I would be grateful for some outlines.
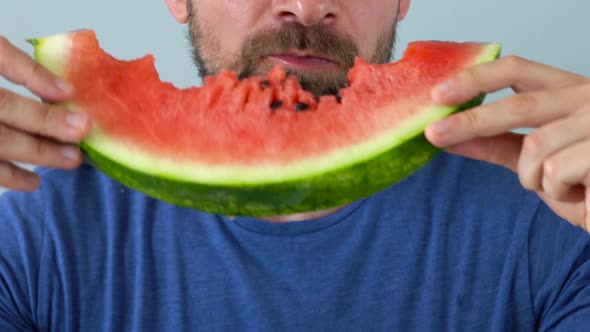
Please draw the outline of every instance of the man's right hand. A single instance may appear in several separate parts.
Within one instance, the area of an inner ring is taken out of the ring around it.
[[[39,166],[69,169],[78,167],[84,159],[76,144],[89,133],[90,125],[86,116],[66,110],[66,109],[22,96],[0,87],[0,186],[19,191],[33,191],[40,185],[40,177],[36,174],[19,167],[14,163],[25,163]],[[73,96],[73,88],[46,69],[24,52],[13,45],[5,38],[0,35],[0,76],[18,85],[22,85],[42,100],[50,102],[61,102],[66,101]]]

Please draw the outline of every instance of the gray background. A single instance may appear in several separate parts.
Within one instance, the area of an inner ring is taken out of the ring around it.
[[[590,0],[571,0],[564,2],[545,0],[413,0],[407,19],[400,24],[398,35],[397,57],[401,54],[408,41],[425,39],[490,41],[501,42],[504,47],[503,54],[516,54],[568,70],[590,76],[590,44],[587,37],[590,32]],[[35,37],[82,28],[96,29],[104,49],[121,58],[135,58],[150,52],[158,59],[156,65],[163,80],[170,81],[180,87],[197,84],[196,72],[190,60],[185,35],[185,27],[176,23],[169,14],[163,0],[103,0],[99,1],[61,0],[2,0],[0,7],[0,33],[17,45],[30,53],[32,48],[24,42],[24,38]],[[0,78],[0,88],[9,88],[30,96],[24,89],[12,85]],[[508,94],[506,91],[491,95],[488,101],[494,100]]]

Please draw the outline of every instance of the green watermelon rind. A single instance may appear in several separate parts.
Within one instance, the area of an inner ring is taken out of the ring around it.
[[[348,167],[373,158],[387,151],[393,146],[400,145],[418,133],[422,132],[429,123],[443,118],[453,112],[457,108],[440,105],[434,105],[427,108],[421,113],[406,121],[402,127],[383,132],[372,139],[361,143],[336,150],[321,156],[313,157],[284,165],[272,165],[240,166],[191,164],[178,160],[173,160],[149,154],[127,145],[118,144],[117,140],[103,134],[97,129],[85,139],[85,143],[90,146],[97,152],[116,160],[123,165],[136,171],[177,180],[214,185],[244,186],[279,183],[301,179],[326,173],[335,170],[334,164],[341,168]],[[75,105],[70,105],[70,109],[75,109]]]
[[[98,152],[89,145],[82,142],[81,147],[86,153],[88,162],[122,184],[156,198],[177,205],[207,212],[231,215],[244,215],[265,216],[319,210],[340,206],[371,195],[404,179],[425,165],[438,154],[441,150],[430,143],[423,134],[419,134],[373,159],[366,160],[351,166],[337,169],[317,176],[278,183],[243,186],[197,184],[166,177],[157,177],[126,167]],[[481,104],[485,97],[484,93],[473,100],[458,107],[455,111],[461,111]]]
[[[454,113],[481,104],[486,94],[481,95],[462,105],[454,107],[439,105],[426,106],[423,112],[395,130],[382,134],[377,138],[363,143],[357,150],[356,158],[350,158],[354,148],[342,149],[335,154],[346,157],[348,163],[324,156],[291,165],[291,172],[282,167],[267,169],[254,167],[246,168],[235,167],[220,171],[219,166],[206,176],[191,170],[191,165],[179,165],[173,161],[168,161],[136,151],[120,150],[115,141],[95,130],[92,135],[79,144],[87,157],[88,162],[104,173],[122,184],[156,198],[180,206],[229,215],[243,215],[264,216],[318,210],[343,205],[375,193],[407,177],[429,162],[440,150],[427,141],[423,133],[428,124]],[[63,63],[53,59],[63,59],[63,49],[68,41],[65,34],[46,38],[28,40],[35,46],[35,57],[37,61],[58,75],[63,76]],[[477,64],[494,60],[500,56],[500,45],[491,43],[473,63]],[[76,105],[64,104],[69,109],[76,110]],[[331,165],[340,165],[337,169]],[[272,174],[279,174],[274,179]]]
[[[392,146],[401,144],[425,129],[428,124],[441,119],[456,111],[457,107],[433,104],[424,107],[421,112],[394,129],[380,133],[373,138],[360,143],[336,150],[321,156],[317,156],[284,165],[266,165],[258,164],[252,167],[221,165],[211,165],[183,162],[179,160],[172,160],[149,154],[129,146],[119,144],[116,140],[95,130],[86,140],[87,144],[92,146],[96,151],[104,154],[137,171],[168,178],[191,182],[206,183],[210,185],[218,185],[243,186],[279,183],[301,179],[326,173],[334,170],[334,164],[343,167],[348,167],[375,157],[389,150]],[[478,63],[492,60],[499,52],[499,45],[493,43],[482,52],[482,57],[476,60]],[[396,111],[386,109],[380,113]]]

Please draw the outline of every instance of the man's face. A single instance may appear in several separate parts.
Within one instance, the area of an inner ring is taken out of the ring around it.
[[[390,61],[395,35],[395,28],[399,18],[405,14],[409,0],[302,0],[186,0],[186,20],[189,25],[189,35],[193,48],[193,56],[202,76],[216,73],[222,69],[235,70],[240,77],[265,74],[275,65],[281,65],[290,74],[296,75],[304,87],[317,95],[335,92],[346,83],[347,72],[353,65],[355,56],[359,56],[370,62],[381,63]],[[169,4],[174,1],[182,3],[182,0],[168,0]]]

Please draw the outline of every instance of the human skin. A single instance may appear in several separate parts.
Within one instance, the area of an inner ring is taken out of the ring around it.
[[[409,8],[410,0],[368,0],[364,1],[348,0],[300,0],[296,1],[280,0],[237,1],[233,0],[200,0],[189,3],[185,0],[166,0],[169,10],[178,22],[191,25],[191,29],[200,29],[192,37],[200,40],[192,40],[193,46],[199,48],[201,66],[213,67],[212,72],[227,68],[240,71],[239,65],[242,48],[250,36],[265,30],[279,28],[283,25],[295,23],[310,28],[320,25],[329,27],[352,39],[358,48],[358,56],[373,62],[387,62],[390,56],[378,56],[386,35],[391,35],[398,22],[404,18]],[[281,50],[282,54],[272,54],[261,60],[254,74],[262,74],[276,64],[298,72],[343,71],[345,75],[348,68],[339,68],[335,64],[319,66],[314,58],[328,57],[333,50],[306,52],[306,50]],[[265,217],[265,220],[275,222],[289,222],[317,218],[333,213],[340,208],[288,215]],[[389,40],[388,50],[392,48],[393,40]]]
[[[428,127],[425,135],[432,143],[453,153],[507,167],[517,173],[523,186],[535,192],[559,215],[574,225],[590,230],[590,80],[586,77],[509,54],[496,61],[472,67],[432,90],[432,99],[447,104],[459,104],[481,93],[511,88],[515,95],[453,115]],[[262,29],[275,28],[295,23],[310,28],[320,25],[327,26],[350,37],[358,46],[360,56],[370,60],[378,49],[382,36],[407,14],[410,0],[195,0],[192,4],[196,12],[193,16],[201,26],[207,40],[202,40],[204,60],[214,68],[232,67],[244,40]],[[57,168],[76,168],[82,161],[82,155],[75,145],[89,133],[90,123],[84,116],[29,98],[22,97],[8,90],[0,90],[0,185],[16,190],[29,191],[38,188],[40,181],[38,175],[14,166],[16,161]],[[40,99],[47,101],[67,101],[72,95],[72,88],[41,67],[25,53],[0,36],[0,76],[27,88]],[[268,60],[299,72],[304,76],[313,71],[335,72],[344,69],[328,65],[316,66],[321,62],[295,57],[309,54],[288,54]],[[170,11],[179,23],[190,23],[187,0],[165,0]],[[318,217],[334,212],[330,210],[268,219],[274,221],[292,221]],[[510,130],[533,126],[533,131],[525,135],[512,134]],[[255,72],[260,72],[269,67],[261,62]],[[310,54],[317,58],[323,54]]]
[[[432,96],[435,101],[447,104],[459,104],[472,98],[482,92],[491,92],[512,87],[516,95],[454,115],[427,128],[426,136],[435,145],[444,148],[449,152],[505,166],[518,173],[523,187],[535,191],[558,214],[573,224],[590,231],[590,80],[585,77],[511,55],[494,62],[470,68],[449,81],[433,89]],[[219,68],[231,66],[248,36],[261,29],[294,21],[308,27],[325,23],[352,37],[359,46],[361,58],[371,59],[384,32],[395,27],[395,22],[404,18],[411,1],[375,0],[364,1],[346,0],[257,0],[245,1],[223,0],[193,1],[192,6],[196,12],[191,18],[186,0],[166,0],[171,13],[181,23],[190,23],[193,18],[205,32],[202,37],[204,60]],[[311,218],[329,214],[332,210],[294,216],[277,217],[273,221],[288,221]],[[518,135],[509,132],[525,126],[538,128],[528,135]],[[278,61],[287,68],[293,64]],[[399,5],[399,16],[392,15]],[[307,69],[299,65],[298,70]]]
[[[334,94],[346,83],[348,70],[353,66],[355,57],[359,56],[369,62],[380,63],[390,62],[397,23],[406,16],[409,0],[369,1],[272,1],[201,1],[169,0],[168,5],[173,15],[179,22],[188,24],[189,37],[193,47],[193,57],[201,76],[215,74],[224,69],[235,70],[240,77],[264,75],[275,65],[283,66],[287,73],[295,75],[305,89],[317,95]]]

